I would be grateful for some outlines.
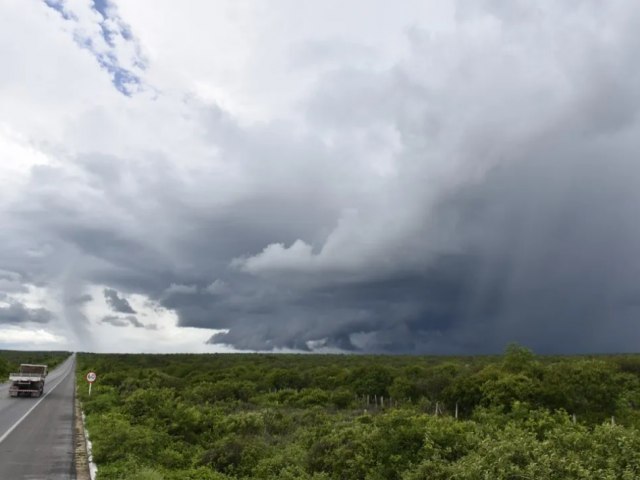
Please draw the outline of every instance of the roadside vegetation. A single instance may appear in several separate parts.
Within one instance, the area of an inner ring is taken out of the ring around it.
[[[70,356],[71,352],[57,351],[26,351],[0,350],[0,382],[6,381],[10,373],[18,371],[21,363],[44,364],[48,365],[48,369],[51,370],[60,364]]]
[[[178,480],[280,479],[339,480],[621,479],[640,479],[640,356],[630,355],[587,357],[540,357],[514,344],[500,357],[444,357],[308,355],[115,355],[79,354],[78,359],[78,392],[84,407],[99,479]],[[84,375],[91,369],[99,374],[90,398]]]

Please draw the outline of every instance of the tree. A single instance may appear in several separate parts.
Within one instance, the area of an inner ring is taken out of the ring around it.
[[[360,395],[369,395],[388,396],[388,389],[391,385],[393,381],[393,377],[389,369],[381,365],[373,364],[355,369],[352,373],[350,378],[355,392]]]

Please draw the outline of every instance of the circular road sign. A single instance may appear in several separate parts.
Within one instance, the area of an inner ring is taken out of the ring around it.
[[[89,371],[86,376],[86,380],[90,383],[94,383],[97,377],[97,376],[95,372]]]

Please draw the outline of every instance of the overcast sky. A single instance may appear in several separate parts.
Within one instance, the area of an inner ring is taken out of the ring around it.
[[[543,353],[637,351],[640,339],[640,61],[640,3],[628,1],[412,0],[237,1],[3,0],[0,9],[0,347],[110,351],[282,351],[430,353],[481,353],[501,351],[506,343],[515,340]]]

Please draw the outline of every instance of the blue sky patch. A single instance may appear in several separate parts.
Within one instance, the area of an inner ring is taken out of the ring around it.
[[[78,46],[91,52],[94,56],[102,69],[107,71],[111,75],[112,83],[117,90],[126,96],[130,96],[142,87],[142,83],[140,78],[132,69],[145,70],[146,64],[136,44],[137,55],[132,60],[131,68],[127,68],[118,57],[118,53],[116,49],[116,39],[120,37],[127,42],[136,42],[129,27],[119,17],[115,9],[108,0],[93,0],[93,9],[101,15],[102,19],[99,23],[101,35],[110,51],[100,51],[93,38],[85,33],[78,31],[74,34],[74,40]],[[64,0],[43,0],[46,5],[60,14],[65,20],[78,22],[78,18],[66,8]]]

